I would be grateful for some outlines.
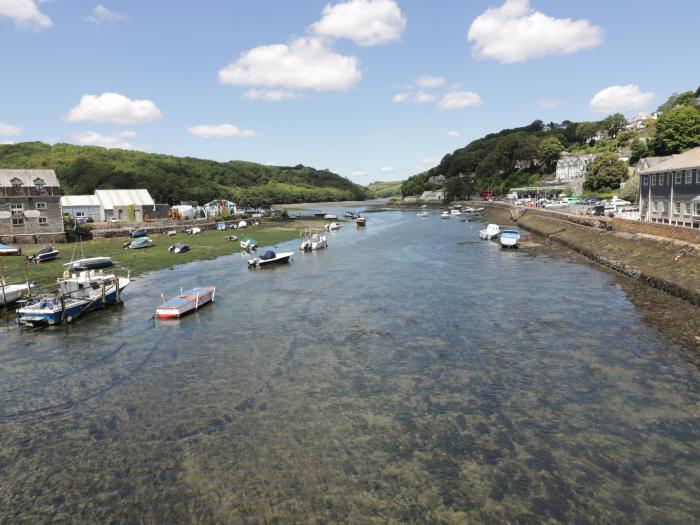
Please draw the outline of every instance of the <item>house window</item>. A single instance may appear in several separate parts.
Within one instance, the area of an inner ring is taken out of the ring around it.
[[[677,185],[681,184],[681,173],[679,172],[673,172],[674,174],[674,184]]]
[[[11,214],[14,216],[19,215],[23,215],[23,204],[21,203],[12,203],[11,206]]]
[[[14,179],[11,181],[12,189],[16,191],[21,190],[22,185],[22,181],[18,179]]]
[[[43,202],[37,202],[36,205],[36,209],[39,210],[46,210],[47,208],[47,203]]]
[[[685,176],[685,184],[692,184],[693,180],[692,172],[689,170],[684,170]]]
[[[649,183],[649,176],[645,176],[642,178],[642,182],[644,186],[647,186]]]
[[[38,191],[43,191],[44,187],[44,183],[45,184],[43,179],[35,179],[34,183],[35,185],[35,189]]]
[[[76,213],[76,217],[83,217],[85,216],[85,212],[79,211],[77,212]]]
[[[675,204],[675,213],[678,215],[682,214],[681,213],[681,203],[677,201],[673,204]]]
[[[657,178],[657,174],[652,174],[651,177],[651,184],[652,186],[656,185]]]
[[[658,185],[660,186],[664,185],[665,179],[664,180],[664,175],[663,173],[659,173],[658,176]]]
[[[14,217],[12,220],[12,221],[13,226],[23,226],[24,224],[24,218],[22,217]]]
[[[48,223],[48,219],[45,217],[39,217],[38,220],[39,225],[47,225]]]
[[[693,215],[698,216],[700,216],[700,202],[697,202],[693,203]]]

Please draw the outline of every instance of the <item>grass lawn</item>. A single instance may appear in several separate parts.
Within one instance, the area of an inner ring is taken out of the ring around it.
[[[208,259],[242,252],[239,243],[241,238],[250,237],[257,239],[259,250],[282,242],[299,238],[300,231],[310,228],[322,228],[324,223],[320,221],[308,220],[297,220],[284,222],[264,222],[259,226],[246,228],[245,230],[205,231],[196,235],[181,233],[171,237],[160,234],[148,235],[154,242],[152,247],[141,249],[124,249],[123,245],[128,239],[123,237],[82,242],[82,254],[80,243],[58,244],[54,246],[62,252],[56,260],[38,264],[28,262],[29,278],[41,289],[53,289],[57,278],[62,276],[64,263],[69,262],[75,248],[74,260],[85,257],[110,256],[115,264],[114,269],[125,272],[130,269],[132,276],[197,260]],[[24,245],[22,248],[23,256],[5,256],[1,258],[7,284],[25,280],[25,256],[42,249],[42,245]],[[174,254],[168,251],[169,245],[182,243],[190,245],[190,251],[179,254]],[[236,235],[239,239],[234,242],[228,242],[224,238],[229,235]]]

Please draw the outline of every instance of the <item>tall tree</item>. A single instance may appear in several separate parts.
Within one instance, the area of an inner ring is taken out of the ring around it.
[[[540,141],[537,151],[537,157],[546,173],[550,173],[554,171],[557,162],[564,148],[558,138],[554,136],[548,136]]]
[[[627,163],[618,159],[617,153],[608,152],[598,156],[588,165],[586,179],[584,183],[584,188],[590,191],[599,191],[603,189],[614,189],[619,187],[621,182],[627,178],[628,172],[628,168]]]
[[[653,141],[653,146],[654,152],[658,155],[667,155],[681,152],[682,151],[700,145],[700,113],[693,107],[678,105],[663,113],[656,122],[656,134]]]
[[[636,164],[640,159],[648,155],[647,145],[638,138],[635,138],[632,142],[630,147],[631,151],[630,161],[630,165]]]
[[[614,138],[626,126],[627,122],[624,116],[618,112],[607,117],[603,120],[601,124],[601,128],[607,133],[609,137]]]
[[[582,122],[576,126],[576,137],[582,144],[586,144],[590,142],[599,130],[600,124],[599,122]]]
[[[450,201],[457,200],[461,200],[465,198],[468,192],[467,185],[463,177],[459,176],[455,176],[447,180],[445,187],[445,198]]]
[[[665,112],[677,106],[684,106],[695,107],[696,103],[695,94],[691,91],[687,91],[679,94],[674,92],[667,101],[658,107],[657,111],[661,112]]]

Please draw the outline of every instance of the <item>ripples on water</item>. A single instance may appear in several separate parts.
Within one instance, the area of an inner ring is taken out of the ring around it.
[[[457,243],[476,238],[480,225],[415,217],[414,213],[371,213],[366,230],[347,225],[322,253],[297,254],[291,266],[249,272],[238,255],[176,267],[137,279],[127,291],[123,308],[93,315],[65,328],[26,332],[9,324],[3,331],[0,356],[0,510],[3,522],[73,521],[84,522],[348,522],[541,523],[547,521],[586,523],[691,523],[700,515],[700,375],[684,353],[640,321],[641,317],[609,275],[583,264],[501,250],[496,243]],[[160,296],[195,284],[217,284],[217,303],[179,322],[155,323],[150,319]]]

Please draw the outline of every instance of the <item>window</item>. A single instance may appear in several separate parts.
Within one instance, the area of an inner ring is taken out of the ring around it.
[[[38,221],[39,225],[47,225],[48,223],[48,219],[45,217],[39,217]]]
[[[681,184],[681,173],[679,172],[673,172],[674,174],[674,184],[678,185]]]
[[[35,189],[38,191],[42,191],[44,188],[44,184],[45,184],[43,179],[37,178],[39,179],[35,179],[34,183],[35,185]]]
[[[43,202],[37,202],[36,205],[36,209],[39,210],[46,210],[47,208],[47,203]]]
[[[664,175],[663,173],[659,173],[658,176],[658,185],[660,186],[664,185],[665,179],[664,180]]]
[[[11,212],[13,216],[19,216],[23,215],[23,204],[21,203],[12,203],[11,206]]]
[[[693,180],[692,172],[689,170],[684,170],[685,176],[685,184],[692,184]]]
[[[83,217],[85,216],[85,212],[79,211],[77,212],[76,213],[76,217]]]
[[[700,183],[700,174],[698,174],[698,170],[697,169],[693,169],[693,175],[695,183],[698,184]]]
[[[700,202],[697,202],[693,203],[693,208],[694,210],[693,215],[698,216],[700,216]]]
[[[24,218],[20,217],[14,217],[12,220],[12,221],[13,226],[23,226],[24,224]]]
[[[13,190],[18,191],[16,190],[21,190],[22,185],[22,181],[18,179],[13,179],[11,182],[11,183]]]
[[[656,185],[657,179],[657,174],[652,174],[651,177],[651,184],[652,186]]]
[[[677,214],[681,214],[681,203],[677,201],[677,202],[673,203],[675,204],[675,213]]]
[[[649,176],[644,175],[646,176],[642,177],[642,182],[644,186],[647,186],[649,183]]]

